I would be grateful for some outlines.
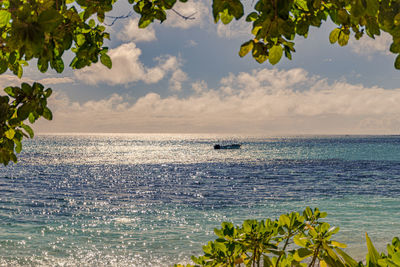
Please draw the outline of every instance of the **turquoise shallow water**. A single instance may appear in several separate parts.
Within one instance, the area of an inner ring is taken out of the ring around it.
[[[295,210],[300,212],[305,206],[318,207],[329,213],[327,221],[341,228],[337,239],[349,244],[348,250],[362,260],[365,247],[364,235],[367,231],[379,249],[383,249],[393,236],[400,236],[400,136],[363,136],[287,137],[283,138],[230,136],[180,135],[46,135],[24,143],[24,150],[19,164],[0,168],[0,266],[167,266],[177,262],[187,262],[191,255],[200,253],[202,244],[214,238],[213,229],[223,221],[239,223],[248,218],[262,219]],[[214,143],[230,141],[243,143],[242,149],[220,151],[211,149]]]

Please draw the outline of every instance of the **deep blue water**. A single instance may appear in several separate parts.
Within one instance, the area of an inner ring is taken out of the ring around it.
[[[201,245],[214,238],[213,229],[223,221],[241,222],[245,219],[275,217],[284,212],[301,211],[307,206],[317,207],[329,213],[327,221],[341,228],[337,239],[349,244],[348,251],[362,260],[365,247],[364,235],[366,231],[381,250],[395,236],[400,236],[400,136],[339,136],[270,138],[234,136],[178,135],[46,135],[26,142],[18,164],[0,168],[0,266],[166,266],[188,261],[190,255],[201,253]],[[238,141],[243,144],[240,150],[212,150],[214,142]]]

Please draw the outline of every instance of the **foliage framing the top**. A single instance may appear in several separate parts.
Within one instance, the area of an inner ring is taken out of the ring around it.
[[[75,55],[69,66],[74,69],[80,69],[99,61],[108,68],[112,67],[111,59],[107,54],[108,48],[103,46],[104,40],[110,38],[104,25],[105,14],[110,11],[117,0],[0,0],[0,75],[8,70],[21,78],[23,74],[23,68],[31,59],[36,59],[38,69],[45,73],[49,67],[60,73],[64,71],[64,61],[62,57],[65,51],[71,51]],[[251,51],[255,60],[260,63],[267,61],[274,65],[279,62],[283,54],[291,60],[296,35],[307,37],[310,26],[318,27],[329,18],[338,26],[330,34],[329,41],[343,46],[347,44],[352,31],[358,40],[365,33],[372,39],[383,31],[388,33],[394,38],[389,51],[397,55],[394,66],[400,70],[400,0],[258,0],[254,6],[254,11],[246,15],[246,21],[253,23],[252,32],[254,38],[246,42],[241,46],[239,54],[242,58]],[[31,85],[24,83],[22,85],[5,88],[6,96],[0,96],[0,163],[8,164],[10,160],[17,162],[16,154],[22,150],[21,141],[24,136],[33,138],[33,130],[23,122],[28,119],[31,124],[41,117],[51,120],[53,116],[47,106],[47,99],[51,93],[51,89],[44,90],[44,86],[38,83]],[[163,22],[167,17],[166,11],[173,8],[177,0],[128,0],[134,11],[140,16],[139,27],[144,28],[156,20]],[[245,15],[241,0],[213,0],[212,6],[214,19],[216,23],[220,20],[226,25],[234,19],[239,19]]]
[[[291,59],[291,53],[295,51],[293,41],[296,35],[307,37],[308,35],[310,26],[318,27],[329,18],[338,26],[330,32],[329,41],[333,44],[337,42],[341,47],[347,45],[352,31],[357,41],[366,33],[369,37],[374,38],[380,35],[382,31],[386,32],[392,36],[393,40],[389,50],[397,56],[394,64],[396,69],[400,69],[400,0],[260,0],[255,4],[254,11],[247,15],[246,21],[253,22],[252,34],[254,35],[254,39],[250,40],[242,45],[239,53],[240,57],[245,55],[251,51],[254,58],[260,63],[268,60],[273,65],[279,62],[284,52],[287,58]],[[223,23],[228,23],[232,18],[231,17],[226,18],[225,13],[216,14],[214,9],[215,20],[221,19]],[[239,14],[237,6],[234,12],[228,14]]]

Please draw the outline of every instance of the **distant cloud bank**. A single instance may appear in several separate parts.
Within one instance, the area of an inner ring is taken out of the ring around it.
[[[211,133],[284,134],[386,134],[399,133],[400,95],[400,88],[391,90],[374,87],[368,88],[361,85],[342,82],[328,83],[326,79],[308,74],[304,69],[297,68],[289,70],[262,69],[228,75],[222,79],[219,88],[210,89],[205,81],[199,81],[191,84],[192,95],[185,97],[169,96],[164,98],[155,93],[150,93],[138,99],[133,100],[117,94],[99,101],[89,101],[82,104],[72,101],[63,94],[56,94],[50,103],[54,113],[54,122],[39,122],[37,126],[40,132],[173,132],[192,133],[207,132]],[[164,71],[168,68],[167,59],[158,67]],[[143,69],[143,76],[150,71]],[[175,80],[179,81],[177,73]],[[119,79],[128,79],[126,76]]]
[[[6,74],[2,74],[0,77],[0,88],[3,88],[9,86],[19,86],[24,82],[32,84],[32,83],[37,82],[44,84],[45,86],[57,84],[72,83],[74,83],[74,79],[70,77],[49,77],[38,80],[33,80],[32,78],[26,77],[22,77],[20,80],[17,76],[13,75]]]

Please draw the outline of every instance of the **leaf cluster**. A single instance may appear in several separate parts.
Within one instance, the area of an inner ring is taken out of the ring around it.
[[[105,32],[105,26],[96,24],[93,19],[89,19],[92,15],[96,14],[99,21],[103,21],[105,12],[110,11],[115,1],[76,1],[79,6],[79,12],[77,6],[71,4],[75,1],[68,0],[49,0],[45,1],[35,0],[5,0],[0,3],[0,37],[2,46],[0,52],[0,73],[10,70],[20,78],[23,73],[23,68],[31,59],[36,58],[38,70],[45,73],[49,67],[60,73],[64,71],[64,62],[62,57],[65,51],[70,50],[76,54],[69,66],[79,69],[97,62],[99,56],[107,57],[107,48],[103,47],[104,38],[109,38],[109,34]],[[112,64],[106,64],[109,68]]]
[[[285,266],[306,267],[312,267],[316,265],[323,267],[329,266],[336,267],[365,267],[363,263],[355,260],[343,250],[347,245],[331,239],[338,232],[340,228],[332,227],[327,223],[320,220],[328,215],[324,212],[320,212],[318,208],[312,209],[307,207],[301,215],[296,212],[281,215],[277,220],[268,219],[264,221],[246,220],[241,226],[235,226],[231,223],[223,222],[220,229],[214,229],[215,234],[219,237],[214,241],[210,241],[203,248],[204,256],[191,256],[195,265],[188,264],[187,267],[194,266],[248,266],[281,267]],[[400,242],[399,238],[394,238],[392,244],[388,246],[388,254],[379,254],[366,234],[368,250],[366,266],[395,267],[400,267]],[[175,267],[183,267],[184,265],[176,264]]]
[[[254,7],[254,11],[247,15],[246,21],[252,23],[252,32],[254,38],[242,44],[239,54],[242,58],[251,51],[254,58],[257,62],[262,63],[267,60],[273,65],[279,62],[283,54],[290,59],[295,51],[293,42],[296,36],[302,36],[307,38],[310,27],[319,27],[329,18],[337,27],[331,32],[329,39],[332,44],[337,42],[340,46],[344,46],[348,44],[352,32],[358,41],[365,33],[371,38],[381,35],[381,30],[391,35],[393,40],[390,51],[397,55],[395,62],[395,68],[400,69],[400,1],[396,0],[259,0]],[[241,13],[235,9],[232,8],[224,13],[234,12]]]
[[[28,119],[30,123],[34,123],[38,118],[43,117],[48,120],[52,120],[52,113],[47,106],[47,99],[52,94],[52,90],[48,87],[45,91],[43,85],[39,83],[34,83],[30,85],[26,83],[22,83],[20,87],[15,86],[5,88],[4,91],[8,94],[4,96],[0,96],[0,163],[7,165],[10,161],[17,162],[16,153],[20,153],[22,149],[22,142],[23,137],[34,138],[34,133],[31,127],[23,122]]]

